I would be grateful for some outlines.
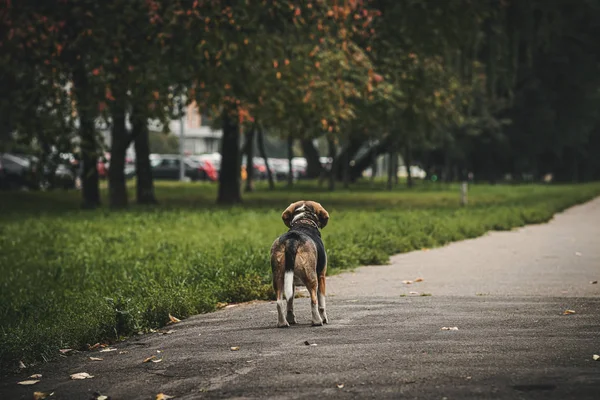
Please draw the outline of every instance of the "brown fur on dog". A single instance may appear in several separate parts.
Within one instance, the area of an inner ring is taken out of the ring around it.
[[[326,254],[320,236],[319,229],[327,225],[329,218],[329,214],[319,203],[312,201],[298,201],[290,205],[282,214],[283,221],[290,230],[275,240],[271,248],[271,262],[273,277],[273,286],[276,294],[278,315],[278,326],[283,327],[296,323],[293,307],[293,301],[295,289],[295,282],[300,281],[305,285],[310,294],[312,317],[312,325],[321,325],[328,322],[325,307]],[[284,317],[284,306],[287,311]],[[283,299],[285,293],[286,300]]]
[[[302,200],[291,204],[286,209],[282,214],[282,219],[286,226],[291,227],[290,223],[291,223],[294,211],[299,207],[303,205],[311,207],[319,218],[319,224],[321,229],[327,225],[329,219],[329,215],[327,211],[320,205],[322,204],[312,201],[306,201]]]

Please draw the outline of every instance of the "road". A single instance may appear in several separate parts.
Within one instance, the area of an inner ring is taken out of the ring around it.
[[[167,327],[172,333],[139,335],[115,346],[117,351],[80,353],[40,367],[41,383],[26,388],[15,384],[27,375],[6,377],[0,381],[0,399],[30,399],[34,390],[55,392],[54,399],[92,399],[95,392],[116,399],[154,399],[159,392],[181,399],[212,398],[248,398],[299,399],[321,397],[336,398],[479,399],[597,399],[600,387],[600,360],[594,361],[593,354],[600,354],[600,284],[590,283],[600,279],[600,198],[555,216],[548,224],[530,226],[507,232],[493,232],[479,238],[456,243],[444,247],[393,256],[390,265],[363,267],[328,279],[328,313],[331,323],[323,327],[310,327],[309,299],[297,299],[295,305],[299,325],[277,330],[275,303],[263,302],[234,306],[209,314],[196,316]],[[70,373],[87,372],[95,378],[77,381],[69,380]],[[152,355],[162,362],[141,362]],[[89,357],[102,357],[104,361],[90,361]],[[576,313],[564,316],[564,310],[572,310]]]

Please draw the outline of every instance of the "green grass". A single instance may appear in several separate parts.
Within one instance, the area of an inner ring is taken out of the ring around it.
[[[164,325],[170,313],[180,318],[214,310],[218,302],[234,302],[272,298],[268,252],[272,241],[286,229],[280,219],[281,212],[292,200],[309,199],[321,202],[331,214],[330,224],[322,232],[328,253],[330,274],[361,265],[386,263],[390,254],[442,245],[449,242],[477,236],[494,229],[509,229],[526,224],[547,221],[556,212],[600,194],[600,184],[552,186],[473,186],[469,195],[469,207],[458,206],[458,187],[453,185],[422,185],[412,191],[400,190],[389,192],[370,188],[369,184],[358,185],[351,191],[326,192],[307,182],[290,191],[281,189],[269,193],[262,185],[256,193],[246,194],[244,206],[232,208],[215,207],[216,186],[205,184],[160,183],[156,189],[161,205],[157,207],[132,206],[128,211],[111,212],[104,208],[94,211],[78,211],[79,192],[34,193],[24,192],[0,192],[0,370],[11,370],[21,359],[27,364],[56,357],[60,348],[81,348],[99,341],[119,340],[128,335]]]

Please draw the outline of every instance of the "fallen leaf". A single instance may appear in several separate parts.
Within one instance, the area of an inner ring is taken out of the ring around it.
[[[103,361],[103,358],[97,357],[90,357],[88,358],[92,361]]]
[[[237,351],[241,348],[239,347],[230,347],[230,350],[233,351]]]
[[[110,352],[115,351],[118,349],[116,348],[112,348],[109,347],[99,350],[99,352]]]
[[[143,363],[146,363],[157,358],[155,357],[157,356],[153,355],[149,357],[145,359],[144,359]]]
[[[344,384],[342,383],[343,384],[338,384],[336,385],[338,389],[340,389],[344,388]]]
[[[593,356],[593,360],[597,361],[598,360],[600,359],[600,355],[594,354]]]
[[[458,329],[458,327],[442,327],[441,330],[446,330],[457,331]]]
[[[32,375],[28,378],[36,379],[40,379],[42,376],[42,374],[34,374]]]
[[[227,309],[239,306],[236,304],[229,304],[227,305],[223,308]]]
[[[99,394],[101,393],[96,392],[93,393],[94,399],[95,400],[107,400],[110,398],[107,396]]]
[[[308,346],[317,346],[317,344],[315,343],[310,343],[309,341],[305,341],[304,344]]]
[[[124,351],[119,351],[118,355],[119,354],[127,354],[130,352],[126,350],[122,350]]]
[[[61,349],[58,351],[62,354],[66,354],[72,351],[74,349],[70,349],[71,348],[67,349]]]
[[[70,375],[71,379],[73,380],[77,380],[90,379],[95,377],[85,372],[80,372],[82,373],[77,373]]]
[[[564,311],[563,314],[564,315],[568,315],[577,313],[576,312],[576,311],[568,309]]]
[[[174,398],[174,396],[170,396],[163,393],[158,393],[156,397],[156,400],[166,400]]]
[[[409,280],[403,280],[402,283],[407,284],[412,284],[413,282]]]
[[[158,363],[162,362],[162,358],[160,359],[155,359],[149,360],[154,363]]]
[[[169,320],[171,320],[167,323],[169,324],[173,323],[177,323],[181,321],[181,320],[173,316],[169,313]]]
[[[100,343],[97,343],[91,346],[88,345],[88,349],[91,350],[93,350],[99,347],[100,347]]]
[[[23,369],[27,368],[25,364],[21,361],[19,361],[19,368],[22,369]]]
[[[24,381],[18,382],[19,385],[32,385],[37,383],[41,381],[37,380],[26,380]]]
[[[54,395],[54,392],[34,392],[33,395],[33,399],[36,400],[43,400],[49,397]]]
[[[409,294],[414,295],[418,295],[419,293],[414,291],[410,291]]]
[[[592,281],[590,281],[590,284],[596,284],[599,282],[596,280]]]
[[[160,335],[164,335],[171,334],[175,332],[175,330],[171,330],[173,329],[166,331],[158,331],[159,336]]]
[[[417,278],[413,281],[416,282],[422,282],[423,280],[423,278]]]

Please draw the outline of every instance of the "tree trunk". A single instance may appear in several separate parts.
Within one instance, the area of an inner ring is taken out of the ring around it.
[[[231,109],[227,109],[223,112],[222,119],[222,127],[223,131],[221,153],[222,157],[220,174],[219,175],[219,186],[217,204],[237,204],[242,202],[241,198],[239,145],[240,137],[239,125],[236,119],[238,115],[230,115]]]
[[[270,190],[274,190],[275,187],[274,180],[269,164],[264,144],[264,134],[263,130],[261,126],[257,124],[258,132],[257,138],[258,144],[258,148],[262,158],[263,158],[267,172],[268,181]]]
[[[343,158],[341,159],[342,165],[342,176],[343,186],[344,190],[349,188],[350,178],[350,170],[349,172],[350,164],[350,154],[347,150],[343,155]]]
[[[377,173],[377,159],[378,153],[377,155],[376,151],[370,151],[374,149],[374,145],[371,145],[369,151],[369,152],[371,156],[371,186],[374,186],[375,182],[375,178]]]
[[[307,166],[306,177],[309,179],[314,179],[320,177],[323,169],[320,160],[319,154],[317,150],[313,144],[312,140],[308,139],[304,139],[301,141],[303,152],[303,154],[307,161]]]
[[[108,173],[109,185],[109,204],[111,208],[122,208],[127,207],[128,203],[127,191],[124,171],[125,165],[125,157],[127,148],[129,144],[129,139],[126,127],[126,122],[125,107],[121,104],[115,104],[111,113],[112,118],[111,141],[111,153],[110,164]]]
[[[77,111],[80,122],[79,130],[81,157],[80,176],[82,188],[82,208],[87,209],[93,209],[100,206],[99,177],[97,168],[98,152],[94,122],[95,110],[90,97],[91,90],[88,86],[88,80],[84,69],[80,67],[74,71],[73,78],[74,88],[77,104]]]
[[[346,164],[346,160],[348,164],[357,152],[362,146],[364,143],[364,139],[349,139],[347,146],[343,147],[343,148],[338,158],[339,161],[335,170],[335,175],[337,180],[344,181],[344,175]]]
[[[254,185],[254,168],[253,164],[254,152],[254,140],[256,129],[256,124],[253,124],[251,128],[246,132],[246,167],[247,175],[245,191],[248,192],[253,192],[255,188]]]
[[[142,114],[134,115],[131,120],[132,124],[132,133],[134,140],[134,145],[136,156],[136,200],[138,204],[157,204],[154,189],[152,172],[149,157],[150,153],[149,140],[149,134],[147,122],[147,118]]]
[[[336,152],[337,154],[335,143],[332,138],[327,139],[328,144],[329,156],[332,160],[328,177],[329,182],[328,183],[328,188],[331,192],[335,190],[335,173],[337,165],[337,161]]]
[[[292,158],[293,160],[293,144],[294,140],[291,134],[288,138],[287,142],[288,164],[289,174],[288,172],[287,183],[288,187],[292,187],[294,182],[293,169]]]
[[[394,185],[394,181],[393,177],[394,173],[394,167],[395,163],[394,161],[395,153],[394,151],[390,151],[388,157],[388,171],[387,188],[388,190],[392,190]]]
[[[407,175],[407,187],[412,189],[413,185],[413,180],[411,172],[412,158],[412,151],[411,149],[410,144],[406,146],[405,150],[404,159],[404,163],[406,167]]]
[[[356,181],[362,174],[364,170],[371,166],[374,161],[380,154],[384,154],[390,146],[390,138],[388,137],[381,141],[377,144],[368,150],[360,159],[356,160],[355,164],[350,168],[350,178],[352,182]]]

